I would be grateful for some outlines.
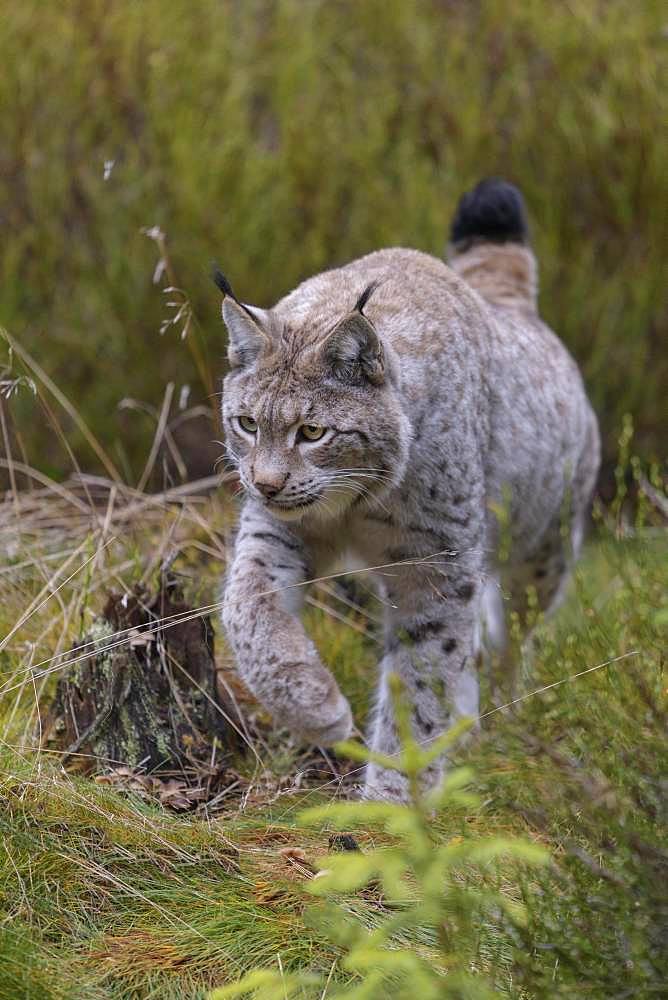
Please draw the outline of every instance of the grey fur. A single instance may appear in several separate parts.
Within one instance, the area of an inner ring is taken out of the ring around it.
[[[503,646],[503,606],[524,614],[527,583],[535,588],[541,609],[553,607],[577,551],[599,464],[598,428],[574,360],[536,313],[536,262],[527,246],[478,242],[452,259],[452,266],[411,249],[387,249],[309,279],[270,310],[249,315],[227,298],[224,307],[234,367],[224,382],[223,413],[228,448],[247,493],[225,587],[223,620],[242,678],[279,723],[317,744],[327,744],[350,735],[351,710],[297,617],[303,581],[330,571],[348,551],[366,566],[403,562],[377,578],[386,598],[385,649],[369,743],[374,749],[393,754],[398,748],[386,680],[393,671],[401,676],[414,707],[414,730],[418,740],[431,741],[459,715],[478,715],[477,661],[484,633],[497,648]],[[366,771],[368,795],[401,797],[406,790],[397,776],[372,765]],[[497,558],[501,530],[493,510],[510,498],[511,555],[503,564]],[[320,441],[305,441],[297,429],[304,424],[331,428]],[[241,415],[257,421],[257,433],[244,432],[236,419]],[[369,283],[378,282],[361,312],[354,307]],[[438,761],[430,778],[437,781],[445,762]]]

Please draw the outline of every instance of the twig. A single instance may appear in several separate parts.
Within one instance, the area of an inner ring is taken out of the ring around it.
[[[174,391],[174,382],[169,382],[166,387],[155,433],[149,455],[145,466],[136,488],[139,493],[143,491],[150,477],[152,471],[165,433]]]
[[[638,480],[640,487],[647,497],[661,514],[664,518],[668,519],[668,498],[657,490],[645,476],[641,474]]]

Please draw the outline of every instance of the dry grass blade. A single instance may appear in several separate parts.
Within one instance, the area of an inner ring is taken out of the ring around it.
[[[90,517],[91,513],[90,506],[80,499],[63,485],[56,482],[43,473],[23,463],[14,460],[10,463],[7,459],[0,458],[0,467],[8,469],[11,465],[14,471],[33,479],[46,487],[55,494],[66,500],[73,506]],[[25,516],[25,511],[21,509],[20,514],[21,518]],[[12,531],[16,529],[12,527]]]
[[[43,607],[48,601],[52,597],[65,587],[68,583],[92,562],[98,558],[99,548],[72,573],[56,587],[54,586],[58,578],[85,546],[85,541],[50,578],[29,607],[22,615],[6,636],[0,642],[0,651],[5,648],[12,636],[26,623],[29,618]],[[113,542],[114,538],[107,541],[101,548],[105,548]]]
[[[407,559],[339,572],[288,585],[267,589],[258,593],[256,597],[264,597],[283,593],[287,590],[304,588],[321,582],[339,579],[343,577],[365,573],[382,572],[401,566],[436,565],[431,561],[444,552],[437,552],[432,555],[413,560]],[[37,677],[45,676],[73,665],[88,656],[92,648],[99,654],[109,651],[128,641],[128,637],[136,631],[135,629],[123,629],[109,634],[106,638],[118,640],[110,643],[102,643],[98,640],[81,644],[77,649],[78,655],[58,663],[54,666],[35,675]],[[167,629],[206,614],[222,609],[225,602],[219,601],[195,609],[182,615],[175,615],[158,618],[151,625],[141,629],[141,636],[151,636],[161,629]],[[52,663],[58,657],[49,657],[33,665],[31,669],[35,671]],[[7,693],[16,689],[17,685],[5,689]]]
[[[326,603],[319,600],[309,595],[306,600],[309,605],[322,611],[333,619],[342,623],[348,627],[365,636],[368,634],[367,629],[335,609]]]
[[[24,348],[13,338],[5,328],[0,327],[0,334],[5,338],[12,349],[28,368],[48,390],[76,425],[112,479],[118,482],[122,482],[122,477],[105,451],[80,414],[49,376]]]
[[[146,464],[139,480],[136,488],[138,492],[142,492],[149,480],[155,464],[162,441],[164,437],[174,392],[174,382],[169,382],[166,387],[154,437]]]
[[[9,432],[2,399],[0,395],[0,429],[2,433],[2,439],[6,455],[7,468],[9,476],[12,497],[17,517],[20,512],[19,497],[17,487],[13,458],[10,445]]]
[[[628,658],[639,655],[639,651],[633,650],[625,653],[579,672],[568,676],[537,689],[527,694],[495,708],[477,717],[475,721],[480,721],[515,705],[525,701],[539,694],[555,688],[581,677],[599,670],[612,664]]]

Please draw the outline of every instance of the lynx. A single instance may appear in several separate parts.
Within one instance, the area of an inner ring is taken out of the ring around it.
[[[411,705],[415,738],[428,744],[462,715],[478,716],[478,661],[484,640],[502,656],[509,612],[527,617],[527,593],[545,613],[556,605],[578,551],[599,464],[598,427],[574,359],[537,314],[537,264],[529,246],[525,208],[519,191],[505,181],[485,180],[461,198],[451,229],[449,263],[409,248],[384,249],[309,279],[267,311],[240,303],[220,271],[215,278],[224,295],[222,310],[229,337],[229,372],[224,380],[223,415],[227,447],[246,493],[224,591],[223,621],[242,679],[279,724],[318,746],[348,737],[353,723],[350,706],[307,635],[298,615],[307,580],[326,574],[349,554],[363,566],[375,567],[385,618],[378,690],[369,733],[369,746],[388,755],[399,750],[388,684],[390,674],[398,674]],[[365,773],[366,795],[402,799],[406,789],[398,775],[371,764]],[[426,779],[436,783],[446,763],[439,759]],[[509,553],[498,557],[503,530],[509,537]]]

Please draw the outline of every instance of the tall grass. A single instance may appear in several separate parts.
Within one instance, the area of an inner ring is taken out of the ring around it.
[[[658,136],[667,105],[665,19],[657,0],[631,6],[623,0],[579,0],[575,3],[435,0],[308,0],[201,0],[196,4],[94,0],[42,3],[2,4],[2,185],[0,189],[0,318],[76,402],[91,429],[119,463],[138,471],[154,429],[150,421],[117,405],[126,396],[159,406],[165,382],[192,383],[194,402],[207,395],[201,368],[217,374],[224,352],[217,296],[206,279],[210,257],[221,259],[240,296],[267,305],[308,274],[383,245],[407,243],[440,255],[457,195],[480,176],[499,173],[518,183],[528,199],[541,267],[543,312],[577,355],[603,423],[609,457],[623,412],[634,412],[638,446],[644,457],[660,457],[668,372],[665,344],[666,171]],[[188,291],[199,326],[197,351],[188,352],[174,327],[159,337],[167,299],[152,282],[156,249],[140,230],[158,225],[166,232],[176,284]],[[35,419],[23,434],[34,461],[47,471],[60,472]],[[75,454],[90,460],[80,428],[70,428]]]

